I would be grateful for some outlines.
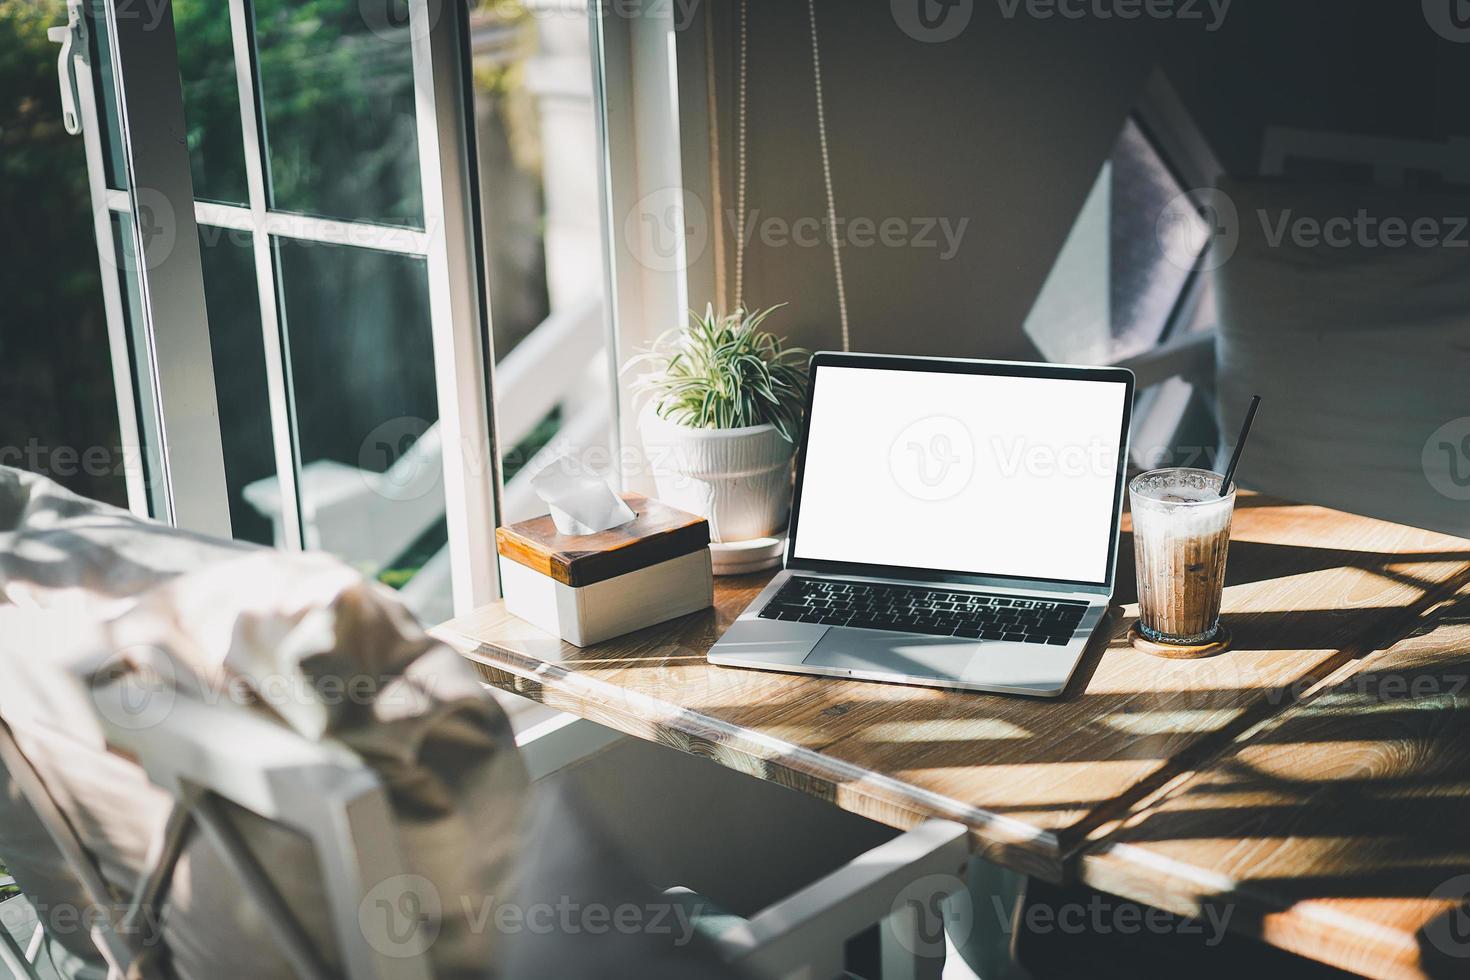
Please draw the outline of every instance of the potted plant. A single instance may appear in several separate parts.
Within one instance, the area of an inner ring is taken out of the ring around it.
[[[784,528],[790,508],[791,462],[799,432],[806,379],[808,351],[785,347],[782,340],[759,326],[778,306],[752,313],[744,310],[717,316],[709,306],[702,317],[691,312],[689,327],[663,335],[650,349],[629,362],[628,370],[641,369],[634,390],[648,398],[639,416],[639,427],[661,501],[709,519],[712,541],[724,544],[772,537]],[[756,555],[746,555],[741,563],[747,567]]]

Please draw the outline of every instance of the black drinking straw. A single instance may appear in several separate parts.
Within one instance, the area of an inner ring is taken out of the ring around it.
[[[1261,399],[1260,395],[1256,394],[1252,398],[1239,433],[1231,458],[1223,476],[1218,496],[1224,497],[1231,484]]]

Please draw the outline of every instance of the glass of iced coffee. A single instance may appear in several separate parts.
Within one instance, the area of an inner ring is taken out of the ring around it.
[[[1144,472],[1129,483],[1140,615],[1138,630],[1146,639],[1159,643],[1193,645],[1210,643],[1218,635],[1220,610],[1235,495],[1233,483],[1221,496],[1221,474],[1193,468],[1167,468]]]

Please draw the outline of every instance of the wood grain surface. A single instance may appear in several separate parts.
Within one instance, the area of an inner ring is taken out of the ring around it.
[[[1092,831],[1203,764],[1345,664],[1398,640],[1438,598],[1470,579],[1470,541],[1322,509],[1243,494],[1237,503],[1222,612],[1235,637],[1231,651],[1202,661],[1166,661],[1131,649],[1125,633],[1136,613],[1131,541],[1126,521],[1118,577],[1119,613],[1104,628],[1061,699],[1042,700],[716,667],[704,660],[709,648],[767,580],[764,575],[720,580],[713,609],[585,649],[565,644],[509,616],[495,603],[434,631],[476,663],[489,682],[617,728],[792,787],[901,829],[934,815],[967,823],[977,851],[997,862],[1056,882]]]
[[[1282,713],[1225,756],[1152,806],[1141,808],[1080,861],[1080,875],[1095,887],[1187,915],[1213,905],[1217,919],[1229,913],[1231,929],[1354,972],[1380,978],[1470,977],[1470,740],[1470,596],[1468,589],[1410,637],[1341,671],[1342,676]]]
[[[569,535],[559,532],[549,514],[496,529],[497,549],[501,555],[568,586],[582,587],[691,553],[710,544],[708,521],[641,495],[629,493],[621,496],[637,516],[628,523],[589,535]]]

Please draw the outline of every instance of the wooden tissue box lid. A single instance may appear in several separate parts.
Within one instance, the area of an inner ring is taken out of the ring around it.
[[[626,524],[590,535],[564,535],[557,531],[550,514],[496,529],[497,549],[501,556],[547,576],[556,581],[574,587],[589,585],[696,551],[710,544],[708,521],[702,518],[673,508],[641,495],[628,493],[620,495],[637,516]]]

